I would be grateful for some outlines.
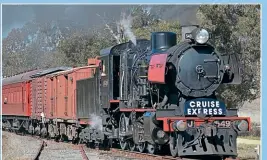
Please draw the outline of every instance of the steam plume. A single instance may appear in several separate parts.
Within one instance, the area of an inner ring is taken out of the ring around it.
[[[123,32],[123,34],[124,36],[132,41],[135,46],[136,44],[136,37],[132,31],[131,29],[132,25],[132,19],[131,15],[130,15],[126,17],[125,13],[124,15],[123,13],[122,18],[118,24],[118,30]]]
[[[102,126],[102,118],[99,116],[95,114],[91,114],[90,117],[91,123],[92,121],[91,126],[92,128],[98,130],[98,131],[102,131],[103,127]]]

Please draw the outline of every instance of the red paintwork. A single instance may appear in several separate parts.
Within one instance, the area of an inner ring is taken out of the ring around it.
[[[93,65],[95,66],[89,66],[74,68],[70,70],[54,73],[56,74],[51,74],[46,76],[47,82],[47,101],[49,101],[47,106],[46,113],[46,117],[50,119],[57,118],[66,119],[70,119],[74,120],[77,118],[76,115],[76,81],[79,80],[91,77],[95,70],[97,66]]]
[[[25,107],[26,93],[25,95],[26,89],[25,81],[20,83],[17,83],[4,86],[3,85],[2,91],[3,89],[2,96],[2,101],[3,99],[2,108],[2,114],[5,115],[15,115],[24,116],[28,116],[28,112],[27,105]],[[7,99],[7,104],[4,104],[5,99]]]
[[[98,59],[100,57],[95,57],[97,58],[89,58],[88,61],[88,66],[92,65],[96,65],[99,66],[99,63],[102,61]]]
[[[31,115],[31,102],[30,104],[31,96],[31,92],[30,90],[32,77],[31,79],[30,76],[40,71],[41,70],[35,70],[33,71],[32,71],[21,74],[11,77],[3,79],[2,84],[2,115],[19,116],[25,116],[27,117]],[[7,104],[4,103],[5,99],[7,99]]]
[[[240,120],[247,120],[247,121],[249,125],[249,131],[251,128],[251,123],[250,117],[209,117],[205,118],[191,117],[165,117],[163,118],[157,118],[157,120],[162,121],[163,121],[163,130],[167,132],[171,132],[173,131],[172,126],[171,128],[173,122],[177,120],[181,120],[185,121],[192,120],[194,121],[196,126],[198,126],[203,123],[207,121],[208,122],[212,122],[216,120],[229,120],[233,121]]]
[[[91,124],[93,122],[86,120],[79,120],[79,123],[82,124]]]
[[[32,118],[42,119],[41,118],[41,112],[46,113],[47,103],[47,79],[43,76],[44,77],[39,77],[32,80],[31,86],[32,98],[32,115],[31,113]]]
[[[151,58],[148,70],[148,80],[151,82],[156,83],[160,83],[164,84],[165,82],[165,71],[167,54],[156,54],[158,55],[153,55]]]
[[[121,101],[119,100],[110,100],[110,103],[119,103]]]

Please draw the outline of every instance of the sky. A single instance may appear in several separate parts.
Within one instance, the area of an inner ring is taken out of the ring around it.
[[[59,20],[70,19],[74,21],[78,24],[89,28],[98,26],[103,25],[103,19],[107,22],[113,21],[119,18],[122,12],[126,11],[132,6],[126,5],[86,5],[80,6],[76,5],[3,5],[3,17],[2,21],[3,37],[6,37],[10,31],[14,28],[18,28],[23,27],[24,24],[30,21],[35,20],[44,22],[51,20]],[[178,5],[162,12],[161,17],[163,19],[176,19],[180,21],[186,21],[190,20],[195,19],[195,13],[198,5]]]

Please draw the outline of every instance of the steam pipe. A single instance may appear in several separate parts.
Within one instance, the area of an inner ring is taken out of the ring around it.
[[[165,105],[166,105],[166,104],[168,100],[168,98],[165,94],[164,97],[162,101],[159,105],[160,109],[161,108]]]

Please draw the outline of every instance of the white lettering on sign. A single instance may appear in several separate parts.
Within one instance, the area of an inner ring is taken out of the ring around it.
[[[191,101],[189,104],[191,108],[196,108],[194,107],[201,108],[219,108],[220,106],[220,102],[218,101]]]
[[[216,100],[193,100],[195,101],[190,101],[186,106],[185,112],[187,112],[187,115],[196,115],[200,114],[211,115],[223,115],[224,113],[225,107],[222,103],[222,107],[220,101]]]
[[[220,108],[202,108],[204,109],[200,108],[188,108],[187,110],[187,114],[190,115],[195,115],[203,113],[203,114],[210,115],[221,115],[223,114],[223,110]]]

